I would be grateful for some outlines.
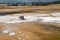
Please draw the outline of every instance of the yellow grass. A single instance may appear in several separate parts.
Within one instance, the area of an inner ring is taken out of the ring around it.
[[[0,12],[14,12],[25,11],[23,12],[28,11],[26,12],[31,11],[35,12],[44,11],[48,12],[55,11],[60,11],[60,5],[56,6],[57,5],[49,5],[47,6],[0,6]]]

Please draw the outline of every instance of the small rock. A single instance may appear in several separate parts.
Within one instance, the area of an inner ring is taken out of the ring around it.
[[[25,20],[24,16],[22,16],[18,17],[22,20]]]
[[[11,32],[7,35],[14,36],[16,34],[13,32]]]
[[[22,32],[19,33],[23,36],[25,34]]]
[[[21,40],[21,38],[18,38],[18,40]]]

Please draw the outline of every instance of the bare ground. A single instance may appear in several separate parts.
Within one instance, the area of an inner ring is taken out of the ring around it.
[[[11,26],[12,28],[16,27],[18,29],[13,29],[12,31],[16,33],[14,36],[11,36],[7,34],[2,34],[0,31],[0,40],[18,40],[18,38],[22,38],[20,39],[24,40],[22,39],[27,40],[60,40],[60,27],[49,23],[45,23],[35,22],[29,22],[31,23],[26,23],[14,24],[5,24],[5,26],[2,24],[0,27],[0,29],[1,31],[3,27],[4,29],[7,25],[9,28]],[[24,35],[20,34],[21,31]],[[1,26],[2,26],[2,27],[1,28]],[[9,26],[9,25],[10,25],[10,26]]]

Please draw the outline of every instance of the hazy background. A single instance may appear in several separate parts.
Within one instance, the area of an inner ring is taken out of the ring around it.
[[[0,0],[0,3],[8,3],[19,2],[49,2],[56,1],[60,1],[58,0]]]

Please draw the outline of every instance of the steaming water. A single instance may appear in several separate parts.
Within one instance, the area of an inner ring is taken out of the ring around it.
[[[7,23],[18,23],[25,22],[29,22],[38,21],[39,20],[41,22],[49,22],[60,23],[60,13],[52,13],[50,14],[29,14],[28,16],[28,14],[24,16],[25,20],[22,20],[18,17],[20,16],[12,16],[10,15],[0,16],[0,22]],[[56,17],[51,17],[54,16]],[[51,15],[53,16],[50,16]]]

